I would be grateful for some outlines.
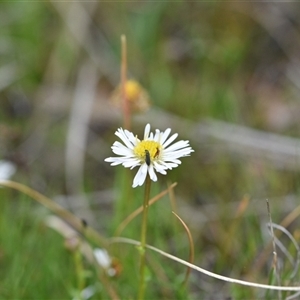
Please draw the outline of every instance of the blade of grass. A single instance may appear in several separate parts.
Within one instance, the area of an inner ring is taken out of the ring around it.
[[[269,219],[269,223],[271,234],[272,239],[273,255],[273,263],[272,265],[275,275],[278,285],[281,285],[281,281],[278,266],[278,260],[276,247],[275,238],[274,232],[272,224],[273,224],[271,215],[270,206],[268,199],[266,199],[267,208]],[[282,295],[280,291],[278,291],[278,299],[280,300],[282,299]]]
[[[17,182],[6,180],[0,180],[0,185],[17,190],[27,195],[57,215],[64,220],[86,238],[92,241],[101,247],[107,248],[107,240],[91,227],[86,225],[82,220],[50,199],[38,192],[34,190],[27,186]]]

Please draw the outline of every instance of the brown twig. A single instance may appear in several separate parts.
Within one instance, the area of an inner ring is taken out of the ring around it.
[[[127,73],[127,49],[126,36],[122,34],[121,39],[121,88],[122,106],[123,114],[123,118],[124,122],[123,126],[128,130],[130,130],[131,125],[130,116],[130,109],[127,96],[126,93]]]

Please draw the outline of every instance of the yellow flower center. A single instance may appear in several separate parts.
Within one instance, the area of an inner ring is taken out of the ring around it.
[[[136,146],[134,149],[134,151],[135,155],[139,157],[141,160],[146,161],[147,150],[150,156],[150,159],[151,161],[158,158],[161,150],[161,146],[158,142],[145,140],[147,141],[142,141],[138,144]]]

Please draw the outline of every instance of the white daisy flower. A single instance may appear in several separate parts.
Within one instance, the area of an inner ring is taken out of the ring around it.
[[[160,130],[156,129],[155,134],[150,131],[150,124],[146,124],[144,132],[144,139],[140,140],[130,132],[121,128],[119,128],[114,134],[121,139],[124,144],[116,141],[111,148],[113,152],[120,157],[110,157],[105,159],[106,162],[111,162],[111,166],[115,166],[121,164],[125,167],[132,169],[135,167],[140,166],[133,181],[133,188],[143,185],[144,182],[148,173],[152,181],[157,181],[157,176],[155,171],[160,173],[166,175],[166,170],[174,168],[181,164],[180,157],[188,156],[194,151],[190,146],[188,141],[178,141],[170,146],[170,144],[177,138],[178,134],[176,133],[169,137],[171,131],[170,127],[163,132],[160,132]]]

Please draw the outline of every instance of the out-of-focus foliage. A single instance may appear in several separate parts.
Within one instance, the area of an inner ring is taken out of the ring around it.
[[[71,198],[66,205],[81,217],[88,211],[89,222],[104,230],[115,230],[115,223],[131,212],[132,206],[124,207],[113,216],[112,196],[104,193],[113,186],[112,179],[116,178],[116,186],[124,191],[124,178],[102,161],[110,154],[110,144],[114,140],[113,132],[122,123],[119,111],[111,106],[110,99],[120,80],[120,35],[126,35],[128,76],[139,82],[151,97],[152,111],[160,110],[167,121],[178,126],[171,130],[175,132],[181,128],[173,119],[177,116],[192,122],[191,129],[207,118],[215,119],[287,136],[299,138],[300,121],[299,114],[300,5],[296,3],[218,2],[184,1],[178,2],[152,1],[134,2],[77,2],[50,1],[46,2],[0,2],[0,159],[6,159],[16,164],[17,172],[14,178],[52,197],[68,194]],[[264,198],[270,198],[274,222],[278,222],[296,207],[299,188],[299,162],[295,158],[295,169],[287,168],[284,161],[275,166],[262,158],[253,150],[252,158],[226,151],[223,143],[214,139],[202,141],[196,134],[191,142],[196,151],[190,159],[186,159],[180,169],[172,171],[169,178],[159,177],[163,187],[168,180],[178,181],[179,199],[189,207],[182,210],[196,239],[197,264],[236,277],[244,276],[252,280],[265,280],[269,273],[266,262],[253,264],[261,273],[251,265],[261,254],[267,239],[262,225],[268,221]],[[6,253],[13,250],[6,227],[13,227],[19,220],[10,213],[10,205],[18,209],[19,195],[1,192],[3,200],[11,199],[6,209],[1,212],[2,219],[0,236],[4,247],[0,246],[0,265],[10,272],[7,278],[13,278],[17,271],[7,268],[7,261],[21,260],[24,265],[24,257]],[[220,285],[213,280],[194,274],[189,292],[192,298],[231,294],[238,299],[258,296],[238,287],[220,289]],[[71,140],[71,119],[74,115],[76,99],[83,99],[82,104],[90,96],[94,98],[90,114],[86,120],[85,135],[78,129],[78,140]],[[166,227],[171,217],[161,222],[162,230],[158,233],[153,225],[152,243],[168,240],[169,251],[179,246],[179,253],[187,253],[184,237],[173,239],[173,231]],[[23,228],[11,238],[17,246],[22,236],[29,240],[37,235],[37,227],[30,224],[27,231]],[[239,216],[239,208],[246,194],[250,196],[249,206],[244,215]],[[13,284],[0,278],[8,287],[0,293],[2,297],[12,297],[11,291]],[[82,201],[77,208],[73,196],[79,196],[83,193],[89,194],[82,208]],[[64,253],[58,259],[51,248],[45,255],[51,260],[65,260]],[[135,132],[141,131],[140,121],[134,119]],[[140,117],[143,123],[148,123],[148,112]],[[285,266],[283,278],[288,278],[289,269]],[[59,297],[57,293],[49,291],[49,297]],[[155,295],[170,295],[167,288],[166,294],[154,291]],[[34,291],[18,295],[36,295]],[[171,267],[166,272],[173,278]],[[54,237],[50,236],[52,243],[58,243]],[[41,268],[47,273],[47,263]],[[129,283],[122,277],[119,282]],[[75,152],[71,150],[81,149],[82,153]],[[276,151],[271,152],[270,156],[276,156]],[[25,274],[31,268],[24,267]]]

